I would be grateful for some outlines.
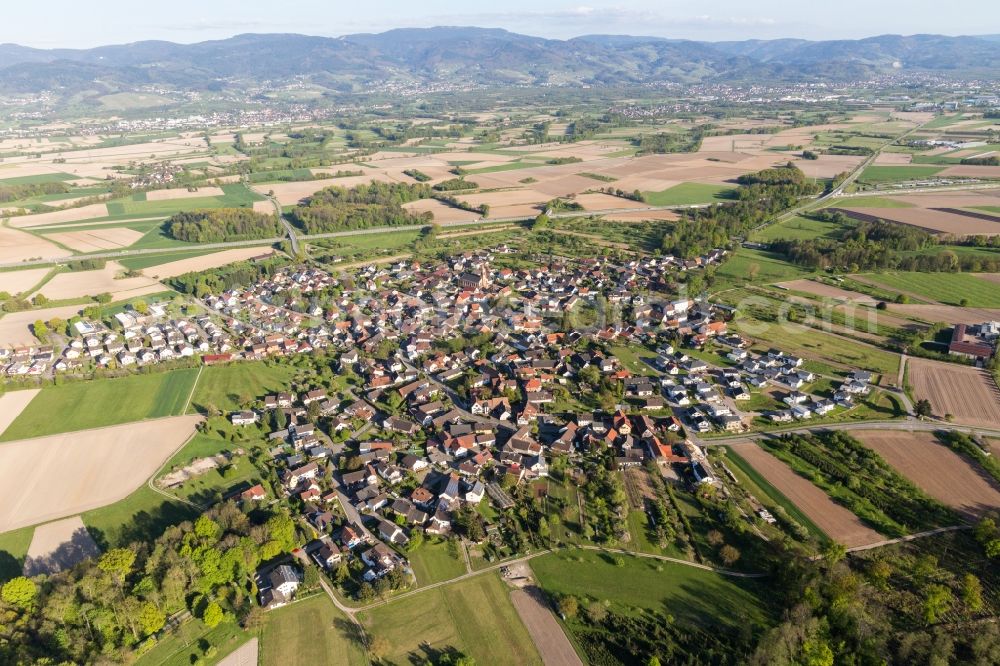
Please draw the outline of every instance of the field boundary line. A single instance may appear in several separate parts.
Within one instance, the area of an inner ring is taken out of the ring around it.
[[[199,368],[195,381],[192,386],[184,406],[179,415],[186,415],[190,406],[194,394],[205,366],[202,363]]]

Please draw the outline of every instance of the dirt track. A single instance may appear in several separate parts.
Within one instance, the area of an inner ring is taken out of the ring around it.
[[[583,666],[582,662],[551,611],[545,603],[542,592],[535,586],[513,591],[510,596],[514,606],[532,638],[545,666]]]
[[[984,371],[971,367],[911,357],[908,362],[909,370],[909,380],[916,398],[929,400],[934,414],[941,417],[951,413],[955,422],[966,425],[986,427],[1000,427],[1000,393],[992,379]]]
[[[796,473],[782,461],[772,455],[753,442],[735,444],[734,450],[791,501],[831,538],[848,547],[865,545],[884,540],[882,535],[863,524],[861,520],[846,508],[836,503],[822,490]]]
[[[938,442],[932,433],[924,432],[886,431],[858,431],[855,435],[860,441],[877,452],[903,475],[932,497],[970,517],[977,517],[988,511],[1000,508],[1000,485],[983,470]]]

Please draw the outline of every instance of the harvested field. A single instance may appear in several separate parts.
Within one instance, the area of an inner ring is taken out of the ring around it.
[[[71,516],[121,500],[141,485],[189,439],[201,417],[197,416],[179,416],[5,443],[0,448],[0,532]]]
[[[874,305],[878,302],[868,295],[842,289],[810,280],[803,279],[780,283],[776,285],[790,290],[817,295],[821,297],[863,304]]]
[[[378,172],[372,172],[362,176],[357,176],[308,181],[274,183],[270,184],[258,184],[253,189],[261,194],[266,194],[270,191],[274,191],[274,196],[281,205],[294,205],[313,194],[327,187],[333,186],[352,187],[359,184],[371,182],[377,180],[388,182],[394,182],[392,178]]]
[[[679,214],[669,210],[661,210],[657,211],[639,211],[623,213],[614,213],[603,216],[605,220],[616,222],[632,222],[655,221],[665,221],[672,222],[681,219]]]
[[[882,541],[884,537],[864,524],[859,518],[847,509],[834,501],[822,490],[806,479],[797,474],[783,462],[752,442],[734,444],[735,451],[770,483],[790,500],[832,539],[848,547],[866,545]]]
[[[918,358],[910,358],[907,363],[909,380],[916,398],[929,400],[934,414],[941,417],[951,413],[956,423],[985,427],[1000,427],[1000,394],[992,378],[984,371],[976,368]]]
[[[575,201],[584,207],[588,211],[628,209],[638,209],[647,208],[648,204],[610,195],[598,193],[590,193],[586,194],[581,194],[575,197]]]
[[[40,389],[30,389],[8,392],[0,395],[0,434],[2,434],[7,428],[20,414],[40,391]]]
[[[256,637],[248,641],[231,653],[219,661],[217,666],[255,666],[258,664],[259,646],[259,639]]]
[[[859,156],[839,155],[821,155],[815,160],[796,159],[794,163],[805,175],[811,178],[831,178],[840,173],[853,170],[865,159]]]
[[[874,450],[902,474],[930,496],[972,518],[976,518],[989,511],[1000,509],[1000,485],[981,468],[937,441],[933,433],[896,431],[860,431],[854,434],[862,443]]]
[[[257,213],[266,214],[274,214],[275,210],[273,205],[268,199],[263,201],[255,201],[253,204],[253,211]]]
[[[144,270],[145,274],[150,278],[161,280],[192,272],[207,270],[235,262],[262,256],[270,256],[275,254],[274,250],[266,246],[233,249],[165,263]]]
[[[124,267],[116,262],[108,261],[103,269],[60,273],[47,282],[37,293],[41,293],[51,300],[73,299],[108,292],[112,293],[113,301],[167,290],[164,286],[152,278],[140,276],[131,278],[115,279],[116,275],[124,271]]]
[[[424,199],[404,204],[404,208],[414,213],[432,212],[433,216],[433,221],[440,224],[445,223],[468,222],[481,218],[479,214],[449,206],[435,199]]]
[[[42,280],[51,270],[50,268],[39,268],[37,269],[18,270],[12,271],[0,272],[0,292],[5,292],[14,295],[30,290]]]
[[[851,217],[867,221],[884,220],[917,227],[933,233],[949,234],[957,236],[972,235],[985,235],[990,236],[1000,234],[1000,220],[994,222],[925,208],[852,208],[847,209],[839,208],[829,210],[840,210]]]
[[[53,318],[58,318],[67,320],[78,314],[83,306],[62,306],[38,310],[31,310],[3,315],[0,319],[0,346],[7,345],[15,346],[40,344],[38,340],[32,335],[30,326],[37,320],[48,321]]]
[[[28,576],[43,574],[50,575],[71,568],[86,559],[100,555],[100,549],[86,528],[80,516],[72,517],[38,526],[34,531],[32,539],[24,564],[24,573]]]
[[[906,316],[913,317],[929,322],[941,322],[949,324],[964,323],[968,325],[982,323],[988,321],[1000,320],[1000,309],[978,308],[940,305],[910,305],[888,304],[889,310]]]
[[[912,163],[912,155],[908,153],[897,153],[881,152],[876,158],[874,164],[877,165],[904,165]]]
[[[186,189],[177,188],[173,189],[155,190],[146,193],[146,201],[159,201],[174,200],[198,197],[220,197],[225,196],[225,192],[219,187],[210,186],[198,188],[193,192]]]
[[[1000,166],[957,165],[948,167],[937,175],[947,177],[966,177],[991,179],[1000,178]]]
[[[101,203],[86,206],[12,218],[10,222],[11,226],[17,228],[28,228],[48,224],[74,222],[95,218],[105,217],[109,215],[106,204]]]
[[[32,234],[5,227],[0,227],[0,263],[15,263],[34,258],[50,258],[67,256],[67,251],[50,242]]]
[[[546,666],[583,666],[583,663],[550,609],[550,605],[539,588],[532,586],[527,588],[516,590],[511,593],[511,600],[521,620],[524,624]]]
[[[912,204],[924,208],[964,208],[978,206],[1000,206],[1000,189],[984,190],[905,194],[891,195],[891,199]],[[843,201],[850,201],[849,197]]]
[[[83,231],[73,231],[50,234],[47,237],[54,241],[79,252],[86,253],[117,249],[132,245],[144,236],[143,232],[123,227],[110,227],[93,230]]]

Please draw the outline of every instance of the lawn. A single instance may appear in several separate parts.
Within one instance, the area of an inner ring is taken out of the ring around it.
[[[466,569],[454,541],[450,540],[445,540],[437,543],[427,541],[415,550],[407,554],[417,582],[420,586],[452,579],[465,573]]]
[[[673,615],[676,620],[704,627],[721,624],[736,626],[748,623],[760,625],[768,622],[769,614],[763,599],[757,595],[764,591],[756,584],[746,579],[729,578],[713,572],[649,558],[576,549],[570,549],[545,555],[532,560],[531,565],[541,588],[551,595],[571,594],[607,604],[610,610],[625,614],[636,614],[641,610],[664,611]],[[615,557],[621,557],[622,567],[615,563]]]
[[[912,293],[950,305],[961,305],[962,299],[966,299],[969,307],[993,308],[1000,307],[1000,289],[996,284],[968,274],[960,273],[937,273],[900,272],[875,274],[867,276],[887,287]]]
[[[866,183],[876,184],[926,179],[931,177],[942,171],[944,167],[938,166],[869,166],[860,175],[859,180]]]
[[[367,664],[359,636],[354,625],[334,607],[332,602],[324,593],[268,613],[266,623],[261,633],[259,664],[263,666],[316,666],[320,664],[332,666],[347,666]]]
[[[239,408],[243,398],[254,399],[265,394],[287,390],[296,371],[288,365],[272,364],[265,362],[245,362],[205,367],[194,393],[189,410],[190,413],[204,412],[208,406],[227,412]]]
[[[432,652],[451,648],[472,657],[480,664],[542,664],[533,643],[510,600],[510,591],[496,574],[489,573],[392,602],[358,614],[371,638],[372,652],[385,663],[398,664],[422,663]]]
[[[734,187],[692,182],[678,184],[661,192],[643,192],[647,204],[655,206],[692,205],[714,203],[733,200]]]
[[[44,388],[0,437],[0,442],[120,424],[139,420],[177,415],[181,414],[198,372],[195,368],[110,379],[100,379]]]

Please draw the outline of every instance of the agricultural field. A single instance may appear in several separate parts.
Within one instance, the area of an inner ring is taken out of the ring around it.
[[[679,184],[659,192],[644,192],[645,202],[654,206],[694,205],[716,203],[731,200],[735,191],[735,187],[721,187],[715,184],[708,184],[693,182]]]
[[[9,425],[14,422],[19,415],[28,405],[40,391],[40,389],[27,389],[0,394],[0,435],[2,435]]]
[[[972,367],[912,357],[907,360],[907,378],[915,398],[929,400],[934,414],[942,418],[950,414],[955,422],[967,425],[1000,428],[1000,393],[992,377],[982,370]]]
[[[929,179],[942,171],[942,167],[932,166],[913,166],[895,165],[893,166],[869,166],[861,174],[859,181],[875,185],[890,183]]]
[[[413,658],[426,659],[430,651],[453,649],[476,659],[477,663],[541,664],[540,658],[510,599],[510,591],[496,574],[483,574],[467,580],[447,585],[361,612],[358,616],[370,637],[372,653],[385,663],[400,665],[412,663]]]
[[[829,538],[848,547],[861,546],[882,541],[884,537],[866,525],[853,513],[834,501],[823,491],[806,478],[797,474],[785,463],[756,444],[749,442],[730,446],[731,450],[774,487],[796,507]]]
[[[89,511],[121,500],[136,489],[190,438],[199,418],[186,416],[113,426],[107,428],[8,442],[0,447],[0,490],[5,496],[0,499],[0,531],[7,531]]]
[[[929,495],[972,519],[976,519],[986,513],[1000,509],[1000,485],[974,462],[958,454],[939,442],[933,433],[897,431],[859,431],[855,436],[866,446],[874,450],[901,473]]]
[[[363,666],[367,663],[357,630],[344,615],[337,610],[325,594],[320,593],[308,599],[302,600],[268,614],[266,622],[260,636],[260,647],[259,664],[263,666],[314,666],[318,664],[329,664],[333,666]]]
[[[182,413],[198,373],[198,369],[184,369],[173,371],[72,383],[43,389],[0,436],[0,441],[8,441],[102,427],[137,421],[178,415]]]
[[[914,294],[929,301],[935,301],[954,306],[990,308],[1000,308],[1000,291],[996,284],[971,274],[959,273],[940,273],[888,272],[865,276],[870,280],[898,292]]]

